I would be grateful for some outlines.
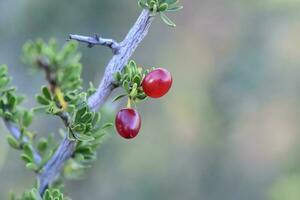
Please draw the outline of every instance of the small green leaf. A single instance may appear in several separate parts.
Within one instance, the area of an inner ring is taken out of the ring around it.
[[[121,99],[122,98],[127,96],[127,94],[122,94],[117,96],[111,101],[114,102],[115,102]]]
[[[55,102],[50,102],[50,104],[47,109],[46,111],[49,115],[50,114],[56,115],[62,111],[61,108],[58,108]]]
[[[98,123],[99,123],[99,122],[101,119],[101,114],[102,113],[99,112],[95,113],[92,123],[94,126]]]
[[[74,135],[77,140],[84,142],[93,141],[95,138],[92,136],[85,135],[83,134],[79,134],[75,133]]]
[[[48,145],[48,141],[44,138],[40,139],[40,140],[37,145],[37,148],[39,152],[45,152],[45,150],[46,150]]]
[[[42,105],[49,105],[50,103],[51,102],[44,97],[39,95],[36,97],[37,102],[41,104]]]
[[[135,82],[139,87],[141,84],[141,76],[139,75],[135,75],[133,79],[134,84]]]
[[[11,135],[7,135],[7,141],[10,146],[15,149],[19,150],[20,149],[20,145],[18,141],[12,136]]]
[[[144,9],[149,7],[147,5],[147,4],[145,0],[140,0],[138,3],[140,7]]]
[[[75,116],[74,123],[80,123],[80,120],[83,115],[87,112],[87,107],[84,107],[76,111],[75,115],[73,116]]]
[[[138,91],[137,90],[137,85],[138,84],[134,83],[131,90],[130,95],[131,97],[135,97],[136,96]]]
[[[165,0],[165,2],[169,5],[177,4],[179,1],[177,0]]]
[[[4,78],[0,78],[0,87],[2,87],[6,86],[9,82],[10,80],[6,77],[2,77]]]
[[[160,16],[164,23],[171,27],[176,27],[176,24],[169,19],[164,13],[160,13]]]
[[[81,116],[80,121],[82,123],[90,123],[92,120],[92,113],[87,112],[86,114],[85,112],[85,114]]]
[[[167,3],[164,3],[160,4],[160,5],[158,9],[159,12],[163,12],[167,10],[168,8],[168,4]]]
[[[33,188],[30,192],[31,197],[35,200],[42,200],[42,199],[37,189],[35,188]]]
[[[128,93],[129,91],[129,82],[125,80],[123,83],[123,87]]]
[[[42,92],[45,98],[51,101],[52,99],[51,94],[48,87],[47,86],[43,86],[42,88]]]
[[[33,114],[34,113],[37,114],[46,113],[46,112],[48,108],[48,106],[39,106],[32,109]]]
[[[42,160],[40,164],[40,166],[42,166],[46,164],[47,161],[48,163],[48,161],[52,156],[54,154],[54,150],[51,150],[48,152],[44,155],[43,154]]]
[[[32,163],[27,163],[26,166],[26,168],[31,169],[29,170],[37,171],[38,169],[37,165],[31,162]]]
[[[115,73],[114,76],[115,80],[118,82],[121,80],[122,76],[121,72],[119,71]]]
[[[7,93],[8,103],[8,104],[10,108],[14,108],[16,104],[17,100],[15,96],[14,97],[11,93]]]
[[[20,156],[22,160],[23,160],[27,163],[29,163],[33,162],[33,159],[31,158],[26,154],[22,153]]]
[[[30,158],[33,160],[34,156],[33,155],[32,147],[28,144],[25,144],[23,148],[24,154],[25,154]]]
[[[23,120],[22,118],[23,122],[23,125],[26,127],[30,126],[31,122],[32,122],[33,116],[32,112],[26,111],[25,111],[23,115]]]
[[[184,6],[177,5],[176,6],[170,7],[166,10],[169,11],[178,11],[184,8],[182,7]]]
[[[72,130],[76,132],[84,132],[86,128],[86,125],[82,123],[80,124],[76,124],[76,125],[72,127]]]
[[[105,123],[101,128],[101,130],[112,127],[113,125],[113,123]]]

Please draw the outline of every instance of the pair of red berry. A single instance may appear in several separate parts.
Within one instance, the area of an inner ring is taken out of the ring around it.
[[[145,76],[143,80],[141,85],[143,90],[146,95],[152,98],[159,98],[163,96],[168,92],[171,87],[172,83],[172,77],[170,73],[165,69],[161,68],[157,68]],[[115,119],[115,123],[116,129],[121,136],[127,139],[130,139],[136,137],[141,127],[141,118],[137,110],[130,108],[125,108],[120,110],[117,114]]]

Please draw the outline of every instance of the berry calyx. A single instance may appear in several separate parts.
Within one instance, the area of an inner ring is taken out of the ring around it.
[[[141,118],[139,114],[135,109],[129,108],[123,108],[125,109],[121,109],[117,114],[115,119],[115,123],[116,129],[120,136],[127,139],[131,139],[137,136],[139,132],[141,125]]]
[[[165,69],[161,68],[157,68],[145,76],[142,82],[142,88],[146,95],[152,98],[159,98],[163,96],[168,92],[172,85],[172,77],[170,73],[170,72]]]

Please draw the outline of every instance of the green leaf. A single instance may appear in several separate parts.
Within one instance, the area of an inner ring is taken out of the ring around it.
[[[22,153],[20,156],[22,160],[23,160],[27,163],[29,163],[33,162],[33,159],[31,158],[26,154]]]
[[[72,130],[76,132],[84,132],[86,128],[86,125],[82,123],[78,124],[77,124],[72,127]]]
[[[176,0],[165,0],[165,2],[169,5],[176,4],[180,1]]]
[[[176,27],[176,24],[169,19],[164,13],[160,13],[160,16],[164,23],[171,27]]]
[[[75,133],[74,135],[77,140],[84,142],[93,141],[95,138],[92,136],[90,136],[82,134]]]
[[[170,7],[166,10],[169,11],[178,11],[184,8],[182,7],[184,6],[177,5],[176,6]]]
[[[100,122],[101,118],[101,114],[102,113],[98,112],[96,113],[95,113],[92,123],[94,126],[98,123]]]
[[[51,101],[52,99],[52,97],[48,87],[47,86],[43,86],[42,88],[42,92],[45,98]]]
[[[101,128],[101,130],[112,127],[113,125],[113,123],[105,123]]]
[[[168,4],[167,3],[164,3],[160,4],[160,5],[158,9],[159,12],[163,12],[167,10],[168,8]]]
[[[33,160],[34,158],[32,149],[31,145],[27,143],[28,144],[25,144],[23,148],[24,154],[25,154],[30,158]]]
[[[32,163],[27,163],[26,165],[26,169],[27,168],[31,170],[36,171],[38,170],[38,166],[35,164],[31,162]]]
[[[15,149],[20,150],[20,144],[13,136],[9,135],[7,135],[7,141],[10,146]]]
[[[139,87],[141,84],[141,76],[139,75],[135,75],[133,79],[134,84],[135,82]]]
[[[58,108],[55,102],[50,102],[50,105],[48,107],[46,111],[47,113],[55,115],[61,112],[61,108]]]
[[[39,152],[45,152],[45,150],[46,150],[48,145],[48,141],[44,138],[40,139],[40,140],[37,145],[37,148]]]
[[[90,123],[92,120],[92,116],[93,118],[92,113],[87,112],[86,114],[85,112],[85,114],[81,116],[80,121],[82,123]]]
[[[7,66],[5,65],[0,65],[0,75],[3,76],[1,75],[6,75],[8,70],[7,71]]]
[[[15,95],[14,97],[11,93],[7,93],[8,104],[10,108],[14,108],[16,104],[17,100]]]
[[[122,94],[117,96],[111,101],[114,102],[115,102],[121,99],[122,98],[127,96],[127,94]]]
[[[1,77],[3,78],[0,78],[0,87],[5,87],[9,82],[10,81],[9,78],[5,77]]]
[[[129,83],[126,79],[123,83],[123,87],[128,93],[129,91]]]
[[[36,99],[39,104],[44,105],[49,105],[50,103],[51,102],[44,97],[39,95],[35,97],[37,98]]]
[[[118,82],[121,80],[122,76],[121,72],[119,71],[115,73],[114,76],[115,80]]]
[[[135,97],[137,94],[137,85],[138,84],[134,83],[131,90],[130,95],[131,97]]]
[[[35,188],[33,188],[30,192],[30,194],[34,200],[42,200],[42,199],[37,189]]]
[[[26,127],[30,126],[30,125],[32,122],[33,116],[32,112],[26,111],[24,111],[23,118],[22,117],[23,125]]]
[[[142,9],[148,8],[146,1],[147,0],[139,0],[139,2],[138,3],[141,8],[144,8]]]
[[[32,109],[33,114],[34,113],[37,114],[46,113],[46,112],[48,108],[48,106],[39,106]]]
[[[54,150],[51,150],[48,152],[44,155],[43,154],[42,160],[40,164],[40,166],[42,166],[46,164],[47,161],[48,163],[48,161],[52,156],[54,154]]]

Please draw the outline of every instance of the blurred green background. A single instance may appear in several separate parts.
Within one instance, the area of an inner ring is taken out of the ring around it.
[[[158,19],[154,23],[148,36],[135,52],[134,59],[143,66],[160,66],[168,68],[173,74],[174,84],[170,93],[161,100],[150,100],[139,106],[143,121],[141,133],[136,139],[129,141],[121,139],[114,131],[99,150],[99,159],[82,181],[67,181],[65,193],[75,200],[87,199],[126,200],[138,199],[149,200],[157,199],[180,200],[300,200],[300,158],[299,154],[300,130],[300,0],[182,0],[185,9],[169,16],[178,24],[176,29],[169,28]],[[0,63],[9,64],[9,69],[20,92],[29,96],[26,106],[34,105],[34,95],[44,82],[42,74],[32,76],[20,62],[21,47],[26,40],[40,37],[46,40],[54,36],[63,44],[69,33],[88,35],[96,33],[121,41],[140,13],[136,0],[0,0]],[[0,199],[6,199],[9,190],[20,192],[31,187],[34,175],[26,170],[19,158],[19,153],[9,148],[5,140],[6,131],[1,124],[0,145]],[[105,65],[111,57],[110,49],[102,47],[89,48],[80,44],[84,69],[83,76],[86,86],[90,80],[98,85]],[[51,131],[56,131],[59,121],[46,116],[38,119],[32,127],[42,134],[46,134]]]

